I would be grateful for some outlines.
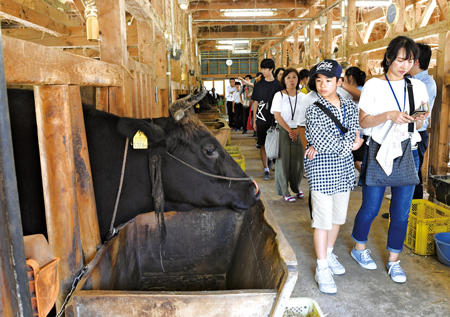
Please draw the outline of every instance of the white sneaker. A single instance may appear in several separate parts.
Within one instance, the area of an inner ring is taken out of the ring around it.
[[[337,292],[337,288],[333,278],[332,276],[333,274],[329,267],[324,268],[320,270],[317,266],[316,269],[315,279],[318,284],[319,288],[320,291],[326,294],[334,294]]]
[[[337,260],[338,257],[333,253],[329,254],[327,254],[327,258],[328,266],[334,275],[341,275],[345,274],[346,271],[342,264]]]
[[[387,198],[385,199],[391,200],[392,196],[393,195],[389,194],[385,196]]]
[[[387,263],[388,275],[390,275],[393,281],[397,283],[405,283],[406,281],[406,276],[404,272],[399,263],[401,261],[391,262],[390,261]]]

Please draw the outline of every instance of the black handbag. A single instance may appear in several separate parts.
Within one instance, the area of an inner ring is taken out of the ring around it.
[[[386,174],[381,166],[376,159],[378,151],[381,145],[370,138],[368,147],[367,145],[362,167],[363,182],[364,182],[366,186],[389,186],[393,187],[410,186],[419,184],[419,180],[414,161],[411,144],[411,137],[401,142],[402,150],[403,155],[394,159],[393,164],[392,173],[389,175]],[[406,79],[410,106],[410,113],[413,113],[414,109],[414,99],[412,89],[412,85],[409,79]],[[414,123],[408,123],[408,132],[414,132]]]

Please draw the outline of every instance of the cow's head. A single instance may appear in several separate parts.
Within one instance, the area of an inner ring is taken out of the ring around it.
[[[189,210],[195,208],[229,208],[239,212],[251,208],[257,201],[260,196],[255,184],[242,170],[203,123],[196,117],[191,107],[204,97],[206,90],[195,96],[188,96],[173,103],[170,107],[170,117],[151,120],[141,120],[138,128],[134,119],[122,118],[118,126],[121,133],[129,137],[133,136],[138,129],[149,136],[149,154],[157,153],[162,155],[162,179],[164,191],[166,210]],[[213,177],[216,176],[240,179],[234,180]]]

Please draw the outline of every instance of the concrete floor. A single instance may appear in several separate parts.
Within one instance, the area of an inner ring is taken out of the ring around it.
[[[369,237],[368,248],[372,250],[371,254],[379,269],[370,272],[360,267],[349,255],[353,245],[351,234],[355,216],[361,204],[362,194],[361,186],[356,188],[351,195],[346,225],[341,226],[341,231],[335,246],[335,253],[348,272],[342,276],[334,276],[338,291],[336,295],[326,295],[320,292],[314,279],[316,263],[307,199],[298,199],[293,203],[288,203],[274,193],[274,172],[271,172],[272,180],[262,181],[263,168],[251,131],[246,135],[233,131],[231,137],[231,145],[240,145],[245,159],[246,173],[257,181],[278,223],[296,255],[298,262],[298,280],[291,297],[308,297],[317,301],[325,316],[353,316],[357,317],[364,316],[382,317],[389,316],[407,317],[414,316],[450,316],[450,267],[440,263],[435,256],[418,256],[405,246],[400,261],[408,279],[405,284],[395,284],[388,275],[385,266],[388,255],[386,247],[388,221],[378,216],[373,223]],[[305,177],[301,187],[307,198],[308,192],[308,185]],[[388,201],[384,200],[381,212],[388,211]]]

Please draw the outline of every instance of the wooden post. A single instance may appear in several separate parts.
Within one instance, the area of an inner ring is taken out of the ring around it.
[[[58,311],[70,289],[75,276],[81,268],[83,263],[82,259],[79,222],[78,224],[76,177],[73,148],[71,113],[72,102],[74,98],[72,89],[65,85],[57,85],[53,86],[34,86],[40,156],[47,227],[49,242],[52,251],[52,255],[61,259],[59,266],[60,288],[56,303]]]
[[[287,49],[288,42],[286,41],[285,40],[282,44],[282,67],[286,68],[288,65],[288,56],[287,58],[288,51],[288,47]]]
[[[299,42],[299,32],[296,32],[293,36],[294,40],[293,45],[293,57],[292,64],[294,65],[298,65],[300,62]],[[294,27],[297,28],[298,28],[299,23],[297,22]]]
[[[275,69],[276,69],[280,67],[281,67],[282,61],[281,59],[282,55],[282,47],[281,45],[277,45],[276,48],[276,52]]]
[[[357,33],[356,26],[356,4],[355,0],[348,0],[347,13],[347,19],[348,17],[347,23],[348,39],[348,43],[347,47],[350,48],[356,46],[356,31]]]
[[[393,31],[394,31],[391,35],[394,37],[404,32],[405,24],[404,13],[405,15],[405,0],[397,0],[397,2],[399,10],[399,16],[397,24],[395,26]]]
[[[312,21],[310,25],[309,26],[309,56],[310,60],[314,60],[314,64],[315,62],[316,53],[315,36],[315,27],[316,21]],[[315,12],[314,8],[310,8],[310,15],[312,18],[315,14]]]
[[[85,264],[89,263],[94,257],[101,243],[97,214],[94,191],[86,137],[84,120],[79,86],[68,86],[68,93],[70,105],[71,118],[73,149],[76,177],[77,201],[82,250]]]
[[[120,65],[124,68],[123,72],[124,84],[118,91],[111,91],[108,93],[117,93],[116,99],[117,103],[115,109],[110,109],[111,112],[120,116],[127,115],[132,116],[131,89],[131,77],[126,69],[130,70],[126,38],[125,2],[125,0],[96,0],[98,11],[98,15],[100,34],[102,39],[100,43],[100,56],[102,61]]]
[[[445,86],[444,76],[450,72],[450,32],[444,32],[439,34],[439,48],[437,51],[437,64],[438,66],[436,79],[437,89],[437,94],[434,105],[430,122],[430,128],[431,128],[429,149],[430,157],[430,171],[432,175],[447,175],[447,164],[449,160],[449,149],[448,145],[449,141],[449,118],[450,96],[450,86]],[[428,183],[428,191],[433,198],[434,196],[434,189],[429,178]]]
[[[333,52],[333,35],[332,28],[333,16],[333,12],[331,9],[327,14],[327,22],[325,26],[325,43],[324,48],[325,46],[325,51],[323,55],[324,58],[329,58]]]
[[[29,288],[22,230],[19,200],[18,194],[11,133],[11,127],[7,97],[4,63],[0,63],[0,198],[0,308],[0,315],[6,317],[26,317],[32,315],[32,309]],[[0,35],[0,61],[4,60],[1,33]]]

